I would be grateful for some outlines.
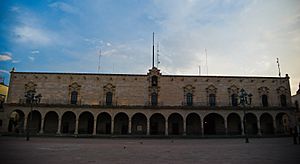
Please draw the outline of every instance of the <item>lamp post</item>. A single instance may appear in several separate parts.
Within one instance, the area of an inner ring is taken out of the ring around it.
[[[246,123],[247,125],[246,114],[246,105],[251,105],[252,98],[252,94],[250,92],[249,94],[242,88],[240,91],[239,99],[240,99],[239,105],[241,105],[243,109],[244,119],[243,118],[244,127],[245,143],[249,143],[249,139],[247,130],[247,126]]]
[[[36,93],[35,89],[30,91],[26,92],[25,97],[26,99],[26,103],[29,104],[30,104],[30,117],[27,125],[26,132],[26,141],[29,141],[30,137],[30,126],[29,128],[31,121],[32,123],[33,108],[33,104],[37,104],[41,102],[40,101],[42,97],[42,95],[40,94],[35,95]]]

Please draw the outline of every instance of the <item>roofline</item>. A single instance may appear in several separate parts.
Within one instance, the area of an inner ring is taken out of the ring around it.
[[[117,74],[101,73],[97,73],[79,72],[72,72],[74,73],[66,72],[10,72],[13,74],[49,74],[56,75],[54,74],[61,75],[83,75],[108,76],[141,76],[145,77],[149,75],[145,74]],[[238,76],[232,75],[228,76],[220,75],[204,75],[206,76],[198,75],[160,75],[163,77],[189,77],[198,78],[196,77],[205,78],[249,78],[268,79],[284,79],[288,78],[289,80],[289,76],[282,77],[264,76],[242,76],[236,75]]]

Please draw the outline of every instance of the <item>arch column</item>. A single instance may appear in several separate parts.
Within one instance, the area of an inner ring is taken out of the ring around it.
[[[131,134],[131,130],[132,124],[131,119],[129,119],[128,126],[128,134]]]
[[[165,135],[168,136],[168,120],[166,118],[165,125]]]
[[[246,116],[243,116],[243,118],[241,120],[241,135],[245,135],[245,133],[244,128],[245,130],[244,118]]]
[[[61,118],[58,119],[58,124],[57,133],[55,134],[61,134]]]
[[[24,117],[24,132],[26,132],[27,128],[27,117]]]
[[[150,135],[150,121],[151,120],[147,119],[147,126],[146,124],[147,128],[147,135]]]
[[[114,132],[114,121],[112,117],[111,122],[111,133],[113,136]]]
[[[204,136],[204,118],[201,124],[201,135]]]
[[[93,132],[92,135],[96,135],[96,131],[97,121],[97,117],[96,119],[94,118]]]
[[[257,121],[258,135],[261,136],[262,134],[261,133],[260,120],[258,117]]]
[[[44,118],[42,118],[41,121],[41,128],[39,133],[42,134],[43,134],[44,124]]]
[[[183,118],[183,134],[185,137],[186,133],[186,118]]]
[[[78,133],[78,129],[79,119],[76,118],[75,130],[74,134],[77,135]]]
[[[273,119],[273,131],[274,129],[273,133],[276,134],[277,134],[277,127],[276,123],[276,119],[277,118]]]
[[[227,119],[228,118],[224,117],[224,123],[225,131],[225,135],[229,134],[228,133],[228,130],[227,125],[228,127]]]

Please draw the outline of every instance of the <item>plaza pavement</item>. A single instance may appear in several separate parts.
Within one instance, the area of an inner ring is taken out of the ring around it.
[[[145,164],[150,163],[205,163],[214,163],[219,164],[226,163],[236,163],[241,164],[245,163],[264,164],[278,163],[279,164],[287,164],[300,163],[300,145],[294,145],[291,137],[281,138],[250,138],[250,143],[246,144],[242,138],[228,139],[137,139],[131,138],[127,139],[121,138],[104,139],[96,138],[56,138],[34,137],[27,141],[23,138],[19,137],[0,137],[0,163],[3,164],[57,164],[106,163],[141,163]]]

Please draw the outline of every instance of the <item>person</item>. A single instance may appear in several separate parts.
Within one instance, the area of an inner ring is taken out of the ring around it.
[[[296,126],[292,129],[292,133],[293,139],[294,144],[297,144],[297,133],[298,135],[297,130],[297,126]]]

